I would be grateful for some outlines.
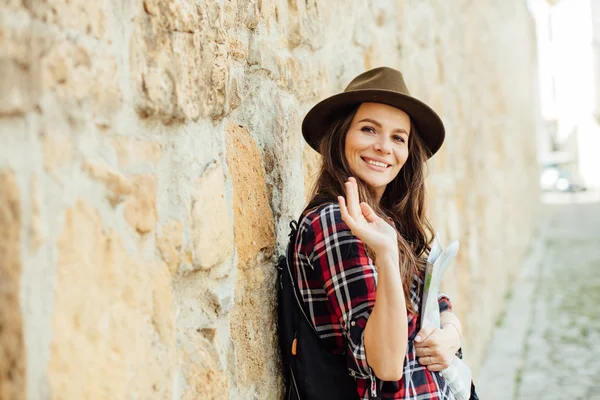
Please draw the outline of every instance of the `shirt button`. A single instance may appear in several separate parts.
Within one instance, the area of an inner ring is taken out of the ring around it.
[[[356,322],[355,321],[351,321],[351,326],[355,326],[356,324]]]
[[[351,370],[350,375],[354,377],[356,374],[353,370],[352,372]]]

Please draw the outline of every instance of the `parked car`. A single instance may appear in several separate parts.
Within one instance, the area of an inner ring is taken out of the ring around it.
[[[540,180],[541,189],[545,191],[566,192],[574,192],[585,191],[586,187],[577,180],[569,171],[557,164],[551,164],[542,166]]]

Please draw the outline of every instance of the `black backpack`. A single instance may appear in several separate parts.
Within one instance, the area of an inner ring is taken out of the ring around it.
[[[298,225],[296,221],[291,221],[290,226],[289,243],[287,247],[286,255],[280,257],[277,264],[278,274],[277,292],[278,302],[278,329],[281,355],[286,386],[285,400],[358,400],[356,381],[348,374],[346,354],[336,355],[330,352],[319,337],[309,317],[305,314],[292,272],[293,251]]]

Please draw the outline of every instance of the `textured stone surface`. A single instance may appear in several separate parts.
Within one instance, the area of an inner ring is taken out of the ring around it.
[[[289,221],[298,217],[319,167],[319,156],[304,145],[300,130],[302,116],[319,99],[342,90],[354,76],[368,68],[384,65],[401,68],[412,93],[439,111],[448,129],[444,147],[431,161],[428,181],[429,215],[445,241],[460,239],[460,255],[443,283],[464,326],[465,356],[476,372],[505,293],[516,273],[533,225],[537,179],[532,66],[535,62],[531,21],[522,0],[436,2],[412,0],[340,1],[233,0],[229,1],[161,0],[117,1],[89,4],[82,0],[6,1],[0,7],[0,169],[15,172],[0,199],[21,209],[14,224],[1,224],[11,239],[0,247],[26,267],[19,284],[11,274],[11,301],[22,301],[7,318],[22,313],[9,335],[27,334],[20,346],[0,347],[21,365],[11,387],[21,393],[25,381],[32,397],[47,398],[152,398],[279,399],[281,386],[274,317],[274,260],[286,245]],[[28,371],[21,355],[27,353]]]
[[[47,172],[59,177],[59,170],[67,165],[72,161],[73,153],[73,144],[70,139],[63,135],[48,135],[44,137],[43,142],[44,166]]]
[[[20,235],[22,220],[20,205],[20,195],[14,172],[0,170],[0,185],[2,189],[0,193],[0,234],[2,238],[0,242],[0,298],[0,349],[0,399],[26,399],[26,372],[23,317],[21,313],[20,290],[21,274]]]
[[[162,151],[160,144],[152,141],[145,141],[125,136],[113,139],[112,143],[115,149],[118,163],[122,166],[137,165],[146,162],[156,164],[161,157]]]
[[[133,227],[140,233],[147,233],[153,230],[157,222],[156,205],[156,194],[157,186],[156,177],[148,174],[142,174],[131,178],[131,194],[125,203],[125,217],[129,224]]]
[[[182,225],[179,221],[171,220],[161,228],[161,232],[159,236],[157,233],[157,246],[161,253],[163,261],[167,264],[171,274],[175,274],[181,261],[181,250],[183,242],[183,238]]]
[[[197,4],[190,0],[165,1],[161,0],[144,0],[143,11],[136,18],[134,34],[131,42],[132,74],[135,78],[134,82],[137,95],[136,108],[139,114],[144,117],[155,116],[166,122],[185,119],[195,120],[202,116],[220,117],[225,113],[226,94],[228,81],[226,41],[225,32],[221,26],[222,10],[220,5],[216,3]]]
[[[227,158],[233,186],[235,241],[239,259],[237,282],[235,292],[235,303],[231,319],[232,338],[236,348],[237,373],[238,383],[241,387],[251,387],[260,399],[275,395],[270,388],[277,384],[277,378],[271,374],[276,368],[278,349],[274,329],[263,329],[273,326],[275,306],[271,264],[263,259],[272,253],[274,244],[273,218],[267,197],[265,180],[260,153],[248,131],[242,127],[230,124],[227,129]],[[267,383],[261,386],[258,382]],[[264,309],[271,310],[265,313]]]
[[[192,238],[194,245],[194,265],[202,269],[208,269],[228,259],[233,254],[233,233],[225,192],[223,171],[221,165],[214,165],[200,178],[193,194],[192,215]]]
[[[103,163],[95,163],[87,162],[82,167],[85,172],[87,172],[90,177],[101,182],[106,186],[107,192],[107,197],[113,206],[124,200],[124,197],[130,194],[134,188],[133,184],[117,170]]]
[[[273,217],[267,196],[265,179],[261,155],[248,131],[242,127],[230,124],[227,129],[227,161],[231,176],[233,186],[234,204],[235,241],[240,265],[247,266],[250,261],[254,260],[260,252],[272,250],[274,237],[273,230]]]
[[[30,110],[39,94],[40,84],[39,80],[32,65],[32,58],[38,54],[34,52],[31,28],[31,20],[28,14],[23,10],[16,6],[14,10],[3,11],[0,15],[0,74],[5,78],[0,81],[0,116],[21,115]]]
[[[221,367],[215,355],[202,341],[190,342],[189,348],[183,351],[183,373],[188,385],[182,397],[185,400],[201,399],[216,400],[223,398],[223,395],[229,392],[229,379],[227,371]]]
[[[53,318],[53,335],[51,359],[48,369],[52,398],[126,398],[137,391],[141,398],[149,396],[163,398],[170,396],[171,386],[168,382],[173,371],[173,360],[160,360],[160,347],[153,345],[153,329],[147,321],[151,318],[162,339],[173,346],[173,317],[170,309],[169,276],[164,265],[162,273],[150,273],[153,267],[140,262],[126,252],[118,235],[113,231],[104,233],[99,213],[80,199],[74,207],[66,211],[64,226],[58,239],[57,288]]]
[[[48,234],[47,229],[41,215],[41,196],[38,176],[32,176],[30,193],[32,197],[31,214],[31,218],[28,235],[29,237],[29,247],[34,253],[43,244]]]

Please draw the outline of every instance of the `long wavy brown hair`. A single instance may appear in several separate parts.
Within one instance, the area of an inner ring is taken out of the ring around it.
[[[406,305],[409,312],[417,314],[410,299],[410,289],[414,275],[423,273],[433,234],[433,229],[425,215],[425,168],[429,152],[412,123],[408,143],[409,156],[394,180],[388,184],[381,199],[377,203],[374,192],[359,178],[351,173],[349,164],[345,156],[345,140],[352,121],[360,105],[342,110],[334,115],[320,143],[319,152],[323,156],[321,168],[313,189],[307,210],[322,204],[336,201],[339,195],[345,196],[344,184],[351,175],[357,179],[360,200],[368,203],[381,218],[389,217],[394,221],[397,232],[400,263],[399,267],[403,284]],[[373,252],[367,249],[370,256],[374,257]]]

